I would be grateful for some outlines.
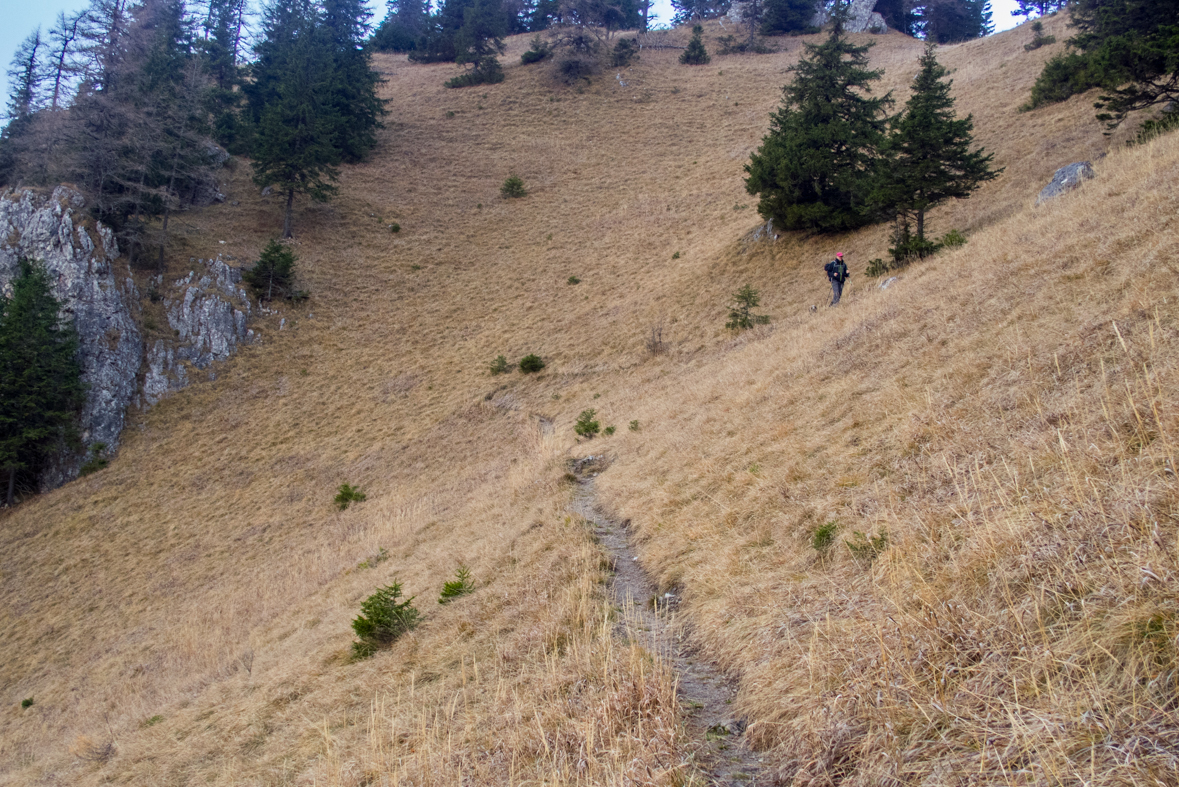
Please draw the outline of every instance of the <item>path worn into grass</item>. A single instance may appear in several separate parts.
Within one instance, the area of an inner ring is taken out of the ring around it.
[[[571,506],[572,511],[586,519],[601,544],[610,556],[613,570],[610,591],[615,605],[623,610],[629,635],[642,634],[649,638],[645,645],[672,668],[677,678],[680,705],[686,714],[688,735],[697,747],[696,760],[699,771],[709,785],[751,787],[761,784],[759,760],[749,747],[744,736],[745,722],[735,714],[731,704],[736,689],[708,659],[690,649],[675,618],[676,597],[660,597],[656,605],[656,588],[639,564],[630,543],[629,520],[615,521],[604,514],[598,504],[593,479],[606,463],[600,458],[588,457],[572,464],[578,485]]]

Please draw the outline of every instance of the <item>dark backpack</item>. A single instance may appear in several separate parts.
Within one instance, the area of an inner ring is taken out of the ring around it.
[[[848,277],[847,265],[842,261],[837,259],[832,261],[829,265],[830,272],[834,280],[842,284]]]

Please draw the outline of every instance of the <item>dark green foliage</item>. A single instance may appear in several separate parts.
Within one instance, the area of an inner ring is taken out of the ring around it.
[[[22,700],[21,703],[21,708],[26,709],[34,705],[34,698],[30,697]]]
[[[248,106],[254,121],[254,138],[251,150],[255,182],[259,187],[272,186],[287,197],[282,238],[291,238],[293,201],[296,194],[306,195],[315,201],[327,201],[337,190],[331,183],[338,177],[337,165],[343,160],[343,152],[334,144],[338,128],[343,119],[334,113],[328,100],[331,84],[332,54],[317,31],[320,16],[310,0],[276,0],[267,8],[264,23],[265,38],[254,48],[258,58],[253,67],[254,80],[247,88]]]
[[[1101,84],[1103,78],[1099,71],[1095,70],[1089,58],[1076,51],[1068,51],[1054,56],[1048,60],[1032,88],[1029,102],[1019,108],[1025,111],[1048,104],[1063,101],[1075,94],[1084,92]]]
[[[606,427],[603,431],[604,436],[612,436],[616,431],[616,427],[612,425]]]
[[[600,423],[595,418],[596,410],[592,409],[588,409],[580,413],[578,418],[575,423],[574,430],[577,435],[589,438],[593,438],[600,430]]]
[[[872,278],[883,276],[891,270],[891,266],[881,258],[876,258],[869,261],[865,271],[865,275]]]
[[[503,72],[502,67],[497,58],[489,56],[475,63],[471,69],[445,82],[445,86],[449,88],[458,88],[486,84],[494,84],[504,81],[505,76]]]
[[[502,197],[506,199],[513,198],[520,198],[526,196],[527,192],[522,179],[516,175],[510,175],[501,186],[500,192]]]
[[[639,421],[637,420],[632,420],[629,424],[629,430],[633,432],[639,431],[640,429]]]
[[[387,3],[388,13],[370,40],[370,46],[379,51],[409,52],[415,49],[417,39],[425,32],[428,22],[428,7],[425,0],[391,0]]]
[[[334,502],[341,511],[346,510],[351,503],[366,501],[366,494],[357,487],[345,483],[340,485],[337,494],[334,499]]]
[[[510,27],[509,15],[505,12],[501,0],[444,0],[435,14],[429,17],[425,31],[409,55],[410,61],[419,63],[450,62],[478,64],[504,51],[503,37],[508,34]],[[489,73],[490,66],[484,66],[485,72]]]
[[[1173,110],[1166,112],[1156,119],[1149,119],[1143,122],[1131,144],[1143,144],[1165,133],[1179,129],[1179,111]]]
[[[911,225],[907,216],[899,217],[891,234],[891,241],[893,245],[888,250],[893,260],[888,270],[899,270],[914,261],[930,256],[936,252],[940,247],[937,243],[913,234]]]
[[[546,364],[540,357],[534,354],[530,354],[523,357],[519,363],[519,368],[522,373],[537,373],[544,369]]]
[[[1033,35],[1032,41],[1024,46],[1025,51],[1032,51],[1041,47],[1055,43],[1056,39],[1055,36],[1045,36],[1043,33],[1043,25],[1041,21],[1037,20],[1031,24]]]
[[[794,80],[784,88],[784,105],[772,116],[770,131],[745,168],[747,192],[759,195],[758,212],[780,229],[837,232],[861,226],[872,220],[869,200],[874,185],[877,153],[884,140],[883,112],[891,102],[891,97],[870,97],[871,83],[880,78],[882,72],[867,70],[867,46],[856,46],[835,30],[822,45],[805,44],[805,57],[793,68]]]
[[[812,532],[811,543],[812,547],[821,554],[825,554],[834,543],[837,531],[839,527],[837,521],[829,521],[824,524],[819,526]]]
[[[371,64],[371,52],[364,44],[368,35],[370,14],[363,0],[319,0],[322,11],[322,20],[317,32],[330,56],[330,70],[324,93],[325,110],[333,122],[332,143],[345,163],[359,163],[377,145],[376,133],[382,126],[381,119],[386,113],[382,102],[377,96],[377,88],[382,80]]]
[[[819,3],[815,0],[766,0],[760,31],[765,35],[800,35],[818,32],[818,28],[811,26]]]
[[[293,249],[289,246],[272,239],[262,253],[253,268],[243,271],[242,278],[260,301],[270,301],[276,298],[287,299],[299,299],[307,295],[295,287],[295,265],[296,259]]]
[[[575,276],[570,276],[567,280],[567,284],[571,285],[575,285],[579,284],[581,280]]]
[[[946,248],[955,248],[965,245],[967,241],[966,237],[958,230],[952,229],[943,235],[939,241],[939,245]]]
[[[925,40],[941,44],[955,43],[988,35],[994,30],[989,0],[926,0],[921,6],[921,14],[919,29]]]
[[[18,474],[33,479],[47,458],[60,447],[77,441],[76,419],[84,400],[85,392],[78,355],[78,340],[72,324],[63,322],[59,316],[61,306],[53,294],[50,276],[41,265],[22,259],[19,263],[19,273],[13,280],[11,297],[0,294],[0,469],[7,471],[7,489],[4,496],[10,506],[13,502]]]
[[[509,364],[505,356],[500,354],[490,366],[490,372],[493,376],[510,372],[514,365]]]
[[[539,35],[535,35],[531,41],[531,48],[521,55],[521,62],[526,65],[540,62],[550,57],[553,52],[553,48],[551,44],[543,40]]]
[[[352,628],[360,641],[352,643],[352,654],[354,659],[358,660],[370,657],[379,649],[390,644],[405,633],[413,629],[419,622],[420,614],[412,604],[414,596],[399,602],[402,593],[401,584],[395,581],[393,584],[379,589],[361,604],[361,613],[352,623]]]
[[[82,465],[79,471],[81,476],[86,476],[104,468],[109,465],[109,460],[101,454],[106,448],[105,443],[97,442],[90,445],[88,451],[89,455],[86,461]]]
[[[439,604],[446,604],[463,595],[470,593],[475,589],[474,584],[471,580],[471,574],[469,568],[461,564],[456,571],[454,580],[445,582],[440,593]]]
[[[703,29],[701,25],[695,25],[692,30],[692,36],[686,48],[680,57],[679,62],[686,65],[703,65],[709,63],[711,59],[706,50],[702,39],[703,33]]]
[[[912,93],[901,113],[892,120],[875,198],[885,214],[897,219],[898,231],[894,238],[896,245],[890,251],[896,260],[924,257],[936,250],[936,245],[924,239],[925,212],[947,200],[968,198],[982,183],[997,177],[1002,170],[991,171],[992,156],[981,149],[971,150],[973,118],[956,119],[950,94],[951,81],[943,80],[948,71],[936,61],[934,43],[928,42],[920,63],[921,69],[912,84]],[[910,235],[910,219],[916,224],[916,235]]]
[[[640,58],[639,47],[637,38],[620,38],[616,43],[611,58],[611,63],[612,67],[620,68],[629,66]]]
[[[1104,89],[1095,107],[1103,111],[1096,116],[1112,129],[1121,123],[1129,113],[1179,99],[1179,0],[1075,0],[1069,6],[1071,25],[1078,31],[1067,43],[1076,50],[1050,60],[1034,86],[1029,109],[1096,87]]]
[[[717,53],[721,55],[740,54],[768,54],[778,51],[765,43],[764,39],[752,35],[739,41],[733,34],[717,37],[717,42],[720,46]]]
[[[889,28],[913,37],[918,36],[920,32],[921,10],[920,4],[914,0],[877,0],[873,11],[881,14]]]
[[[765,315],[754,315],[751,310],[760,304],[759,292],[747,284],[732,296],[735,302],[730,308],[729,319],[725,327],[730,329],[739,330],[747,329],[759,324],[767,324],[771,319]]]

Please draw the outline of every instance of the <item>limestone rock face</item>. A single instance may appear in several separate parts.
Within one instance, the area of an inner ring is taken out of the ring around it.
[[[851,0],[847,20],[844,26],[845,33],[861,33],[866,32],[883,33],[887,31],[887,25],[882,15],[873,11],[877,0]],[[830,15],[822,5],[816,12],[811,24],[816,27],[825,27],[830,21]]]
[[[1036,201],[1037,205],[1079,187],[1084,180],[1093,179],[1096,175],[1089,161],[1071,163],[1056,170],[1052,181],[1041,190]]]
[[[161,275],[152,282],[152,299],[162,298],[171,337],[156,340],[146,352],[140,326],[139,293],[126,262],[116,262],[120,253],[111,230],[86,217],[84,196],[72,187],[60,186],[48,197],[27,189],[0,192],[0,291],[10,295],[21,257],[43,262],[54,283],[54,294],[63,305],[61,317],[74,323],[80,342],[80,359],[88,392],[81,416],[82,441],[85,449],[102,442],[105,455],[117,449],[129,405],[151,406],[170,392],[184,387],[196,378],[194,370],[206,370],[213,362],[226,360],[241,344],[254,341],[255,333],[246,326],[252,310],[247,292],[240,287],[241,273],[221,260],[192,260],[192,270],[187,276],[166,283]],[[87,452],[66,452],[51,462],[39,481],[43,489],[55,488],[77,476]],[[140,373],[146,362],[140,396]]]
[[[882,15],[873,11],[877,0],[852,0],[848,20],[844,28],[847,33],[871,32],[882,33],[887,32],[887,25]],[[727,15],[730,20],[738,24],[744,21],[751,5],[750,0],[734,0]],[[812,26],[822,28],[830,22],[830,16],[825,8],[820,7],[811,21]]]
[[[157,340],[147,353],[148,366],[143,385],[144,400],[148,406],[153,405],[169,392],[185,387],[189,382],[189,367],[204,371],[212,362],[226,360],[240,344],[253,342],[256,334],[246,326],[251,313],[250,297],[240,285],[241,272],[218,258],[214,260],[194,260],[194,271],[170,284],[171,293],[163,300],[168,323],[176,337],[174,341]],[[155,282],[157,290],[165,288],[162,275]]]
[[[105,443],[113,451],[124,425],[126,409],[136,396],[138,372],[143,360],[142,341],[136,319],[138,293],[126,265],[115,265],[119,251],[112,232],[103,225],[94,226],[81,211],[85,198],[69,186],[59,186],[49,198],[26,189],[7,191],[0,195],[0,289],[9,294],[22,257],[43,262],[53,280],[55,297],[63,304],[62,317],[73,322],[80,338],[80,357],[84,380],[89,387],[81,419],[83,444]],[[76,476],[82,458],[64,455],[47,470],[41,485],[52,488]]]

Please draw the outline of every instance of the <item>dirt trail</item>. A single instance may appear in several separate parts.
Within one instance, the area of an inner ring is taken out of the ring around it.
[[[691,650],[675,618],[676,597],[670,595],[656,599],[656,588],[639,564],[630,543],[627,520],[620,522],[610,519],[599,508],[594,487],[594,477],[604,466],[600,458],[588,457],[572,465],[579,483],[570,509],[590,522],[599,541],[611,557],[613,572],[610,589],[615,605],[623,610],[632,637],[636,631],[650,638],[645,644],[656,657],[664,659],[677,675],[680,706],[687,713],[687,733],[698,746],[696,757],[700,772],[709,785],[751,787],[765,783],[759,778],[760,762],[744,740],[745,721],[736,715],[731,705],[736,689],[708,659]]]

